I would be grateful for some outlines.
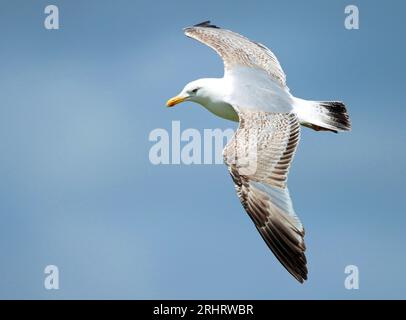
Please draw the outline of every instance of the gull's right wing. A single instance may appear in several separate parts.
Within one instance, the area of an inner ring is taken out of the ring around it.
[[[286,182],[289,168],[299,141],[300,129],[298,120],[295,114],[289,113],[246,112],[239,113],[240,125],[233,138],[227,145],[223,152],[225,162],[228,166],[231,175],[234,181],[237,193],[243,206],[268,246],[286,269],[301,283],[307,279],[307,272],[304,237],[304,229],[293,208]]]

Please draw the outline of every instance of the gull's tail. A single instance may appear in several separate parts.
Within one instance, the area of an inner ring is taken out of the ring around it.
[[[351,131],[351,126],[350,120],[345,106],[342,102],[332,101],[309,101],[297,98],[295,98],[294,110],[301,124],[317,131],[334,131],[332,132]]]

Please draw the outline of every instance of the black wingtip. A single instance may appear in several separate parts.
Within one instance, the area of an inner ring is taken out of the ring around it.
[[[211,24],[210,20],[209,20],[202,22],[194,25],[193,27],[199,27],[214,28],[221,29],[218,26]]]

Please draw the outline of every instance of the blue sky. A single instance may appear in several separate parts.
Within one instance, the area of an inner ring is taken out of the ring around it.
[[[69,299],[111,298],[134,299],[315,299],[406,298],[406,281],[403,275],[406,263],[404,226],[406,222],[403,190],[405,174],[404,85],[406,47],[404,39],[406,5],[400,1],[178,1],[89,1],[2,1],[0,5],[0,30],[2,42],[0,53],[0,212],[2,219],[0,227],[0,298]],[[172,121],[181,121],[181,129],[235,128],[235,124],[215,117],[199,106],[186,103],[170,110],[165,107],[165,100],[179,92],[187,82],[198,78],[222,76],[222,62],[211,50],[183,36],[182,28],[208,19],[219,25],[239,32],[270,47],[281,61],[292,93],[301,98],[317,100],[343,100],[348,107],[353,126],[353,132],[339,135],[302,130],[302,139],[290,173],[289,186],[296,210],[306,228],[309,281],[301,286],[279,264],[265,245],[238,201],[225,165],[151,165],[148,156],[152,144],[147,137],[156,127],[170,130]],[[360,11],[360,29],[351,31],[344,29],[344,9],[347,4],[357,4]],[[58,265],[60,273],[60,290],[44,290],[44,267],[51,264]],[[44,28],[44,7],[49,4],[58,5],[60,12],[60,29],[51,31]],[[360,290],[344,289],[344,267],[350,264],[358,265],[360,274]]]

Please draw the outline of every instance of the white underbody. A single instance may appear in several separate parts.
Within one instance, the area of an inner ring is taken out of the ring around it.
[[[263,70],[243,67],[239,67],[227,72],[223,78],[215,79],[203,79],[195,81],[204,83],[205,88],[198,96],[188,99],[200,104],[217,116],[229,120],[239,122],[238,111],[263,111],[273,113],[284,113],[295,112],[298,116],[300,122],[302,111],[310,101],[299,99],[292,96],[287,86],[283,87],[275,81]]]

